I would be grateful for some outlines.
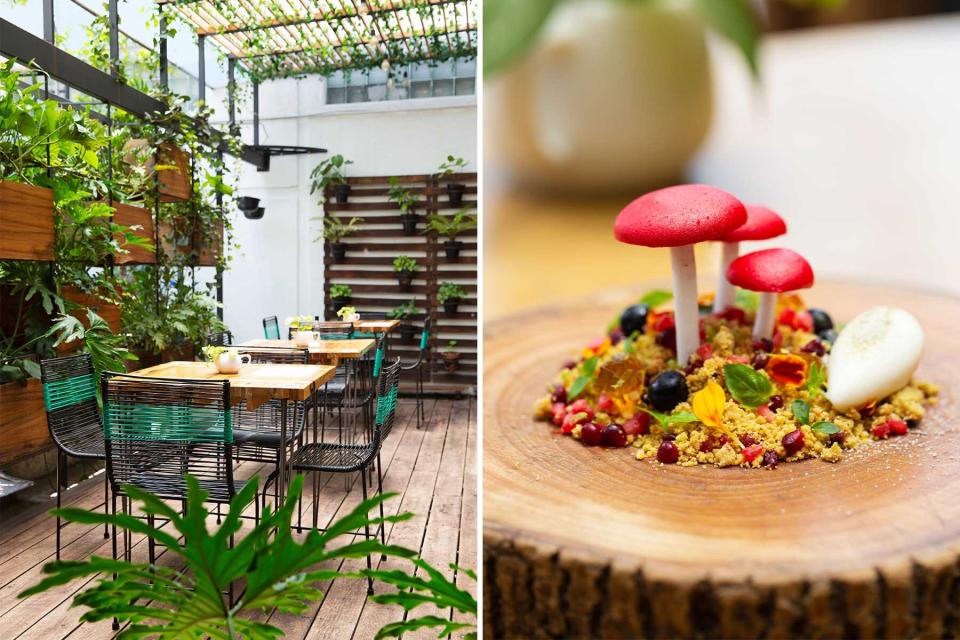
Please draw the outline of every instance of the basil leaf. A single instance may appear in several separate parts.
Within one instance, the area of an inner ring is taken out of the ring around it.
[[[764,374],[756,370],[752,366],[741,364],[728,364],[723,367],[724,376],[727,387],[733,397],[744,406],[754,408],[766,403],[773,391],[771,382]]]
[[[805,385],[804,385],[812,397],[815,397],[822,392],[822,388],[826,380],[825,369],[824,367],[817,363],[811,363],[808,373],[808,379]]]
[[[660,289],[656,289],[647,293],[641,298],[639,302],[648,306],[652,310],[661,305],[669,301],[673,298],[672,292]]]
[[[825,421],[821,421],[813,425],[811,429],[816,432],[826,434],[832,434],[840,432],[840,428],[834,424],[830,422]]]
[[[592,379],[598,363],[598,358],[595,356],[586,360],[581,366],[581,373],[568,390],[568,398],[573,399],[583,392]]]
[[[809,404],[802,400],[793,400],[791,407],[794,417],[802,424],[808,424],[810,408]]]
[[[687,412],[683,412],[671,415],[660,413],[654,410],[640,407],[640,410],[652,416],[658,422],[662,429],[668,431],[673,424],[697,422],[699,419],[695,414]]]

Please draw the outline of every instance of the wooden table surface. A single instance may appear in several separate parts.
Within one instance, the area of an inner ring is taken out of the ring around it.
[[[270,399],[302,401],[310,398],[311,390],[324,384],[333,378],[336,369],[332,366],[322,365],[276,364],[244,364],[238,374],[219,374],[213,364],[193,361],[172,361],[132,372],[133,375],[162,378],[205,380],[229,380],[231,388],[231,402],[247,401],[249,408],[254,408],[266,400]]]
[[[960,256],[955,247],[960,228],[957,204],[960,200],[960,129],[955,121],[960,94],[960,14],[771,34],[764,37],[760,58],[761,81],[754,84],[739,53],[722,41],[711,48],[715,92],[712,131],[681,180],[709,183],[731,191],[746,201],[767,204],[788,221],[788,235],[773,241],[744,244],[745,251],[776,245],[792,247],[809,259],[819,279],[868,280],[960,296]],[[617,243],[611,231],[619,209],[646,189],[640,184],[631,193],[569,196],[523,191],[497,165],[496,140],[486,139],[484,163],[484,320],[618,286],[634,286],[647,280],[670,280],[669,252]],[[720,257],[710,243],[697,245],[697,263],[706,283],[712,282]]]
[[[342,359],[358,359],[375,346],[376,340],[369,338],[338,340],[321,340],[310,344],[307,348],[311,361],[321,362],[335,366]],[[243,342],[240,346],[254,347],[299,348],[293,340],[273,339],[256,339]]]
[[[389,332],[399,325],[401,321],[394,319],[390,319],[386,320],[361,320],[354,323],[354,328],[359,331],[364,331],[368,332],[381,333]]]

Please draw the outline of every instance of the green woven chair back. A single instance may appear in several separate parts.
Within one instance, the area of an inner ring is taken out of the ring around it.
[[[357,335],[352,335],[349,333],[324,333],[319,336],[321,340],[346,340],[350,339],[354,337],[360,337]]]
[[[382,344],[378,346],[375,355],[373,371],[373,378],[376,379],[379,377],[382,366],[384,354],[383,353],[383,348]]]
[[[280,332],[278,320],[276,316],[272,316],[263,319],[264,337],[267,339],[280,339]]]
[[[399,358],[395,362],[384,367],[377,384],[377,392],[375,424],[380,433],[380,442],[388,436],[393,427],[397,400],[401,364]]]
[[[429,338],[429,329],[425,326],[421,333],[419,348],[422,351],[426,349],[428,344]]]
[[[42,360],[41,365],[41,375],[48,426],[52,439],[60,450],[75,457],[100,459],[104,458],[103,430],[97,396],[97,382],[90,354],[78,354],[71,356]]]

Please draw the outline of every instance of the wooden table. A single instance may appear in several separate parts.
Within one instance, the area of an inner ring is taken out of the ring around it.
[[[354,329],[358,331],[377,333],[387,333],[391,331],[399,325],[401,321],[394,319],[388,319],[386,320],[362,320],[354,322]]]
[[[232,405],[244,400],[248,409],[255,409],[268,400],[281,400],[280,443],[286,443],[288,401],[305,401],[311,398],[315,391],[334,377],[336,368],[327,365],[271,364],[244,364],[238,374],[220,374],[211,363],[188,361],[173,361],[132,372],[133,375],[156,378],[203,380],[228,380],[230,384],[230,395]],[[277,483],[277,504],[282,503],[289,474],[287,463],[286,446],[280,446],[278,467],[284,471]]]
[[[309,344],[307,348],[311,362],[326,364],[335,367],[343,360],[357,360],[375,346],[376,340],[368,338],[360,339],[338,340],[320,340]],[[240,347],[299,348],[293,340],[273,339],[254,339],[243,342]]]

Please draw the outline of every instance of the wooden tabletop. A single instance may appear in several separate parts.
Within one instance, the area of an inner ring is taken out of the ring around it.
[[[376,345],[376,340],[369,338],[361,339],[337,340],[322,340],[310,343],[307,348],[311,361],[324,362],[334,364],[341,359],[358,359]],[[255,339],[244,342],[239,346],[254,347],[299,348],[293,340],[273,339]]]
[[[321,386],[334,377],[335,367],[323,365],[275,364],[244,364],[238,374],[219,374],[212,363],[189,361],[174,361],[131,372],[135,375],[159,378],[190,379],[197,380],[229,380],[231,388],[231,401],[247,400],[249,408],[254,408],[268,399],[305,400],[309,397],[313,388]]]
[[[361,320],[354,323],[355,330],[379,333],[389,332],[400,324],[400,321],[395,319],[391,319],[387,320]]]

